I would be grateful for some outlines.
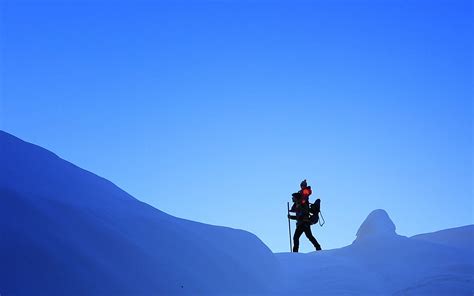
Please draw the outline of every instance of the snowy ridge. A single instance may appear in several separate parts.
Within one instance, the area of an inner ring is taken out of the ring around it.
[[[362,240],[375,237],[379,239],[383,239],[387,237],[392,237],[396,235],[396,229],[395,225],[390,218],[386,211],[381,209],[377,209],[370,213],[361,225],[358,230],[356,234],[357,240]]]
[[[474,225],[414,236],[410,238],[396,234],[396,225],[385,210],[379,209],[370,213],[360,227],[352,244],[343,248],[303,254],[287,253],[274,254],[254,235],[245,231],[203,224],[173,217],[137,200],[110,182],[61,159],[45,149],[25,142],[0,130],[0,295],[290,295],[474,295]]]
[[[286,291],[275,294],[284,295],[291,292],[295,293],[329,295],[474,295],[474,248],[465,248],[465,241],[472,241],[474,225],[458,228],[444,230],[438,233],[420,235],[410,238],[396,234],[395,225],[384,210],[378,209],[369,214],[356,233],[357,238],[352,244],[344,248],[306,254],[296,254],[284,253],[276,254],[283,268],[282,275],[283,281],[278,291]],[[302,270],[297,278],[289,271]],[[450,238],[450,244],[441,244],[446,238]]]
[[[415,239],[430,242],[438,244],[445,246],[453,247],[468,250],[474,250],[474,225],[469,225],[446,230],[442,230],[430,233],[416,235],[411,238]]]
[[[110,182],[61,159],[45,149],[25,142],[0,130],[0,295],[190,295],[198,293],[208,295],[263,293],[267,291],[277,263],[273,254],[256,236],[246,231],[202,224],[173,217],[137,200]]]

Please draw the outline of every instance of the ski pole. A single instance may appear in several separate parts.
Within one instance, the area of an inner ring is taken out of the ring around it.
[[[291,232],[291,228],[290,219],[288,216],[288,222],[289,232],[290,248],[290,252],[292,252],[292,247]],[[287,202],[287,211],[288,215],[290,214],[289,209],[289,202]]]

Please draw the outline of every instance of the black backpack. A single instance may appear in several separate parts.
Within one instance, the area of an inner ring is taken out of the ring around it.
[[[320,207],[321,200],[318,198],[310,207],[310,213],[312,214],[310,218],[310,224],[312,225],[318,223],[319,219]]]

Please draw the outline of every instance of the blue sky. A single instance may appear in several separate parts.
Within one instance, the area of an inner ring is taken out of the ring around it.
[[[67,160],[109,179],[139,199],[175,216],[198,221],[248,230],[256,234],[274,251],[288,251],[286,204],[302,179],[306,178],[322,202],[322,209],[327,225],[312,230],[324,248],[340,247],[351,243],[361,222],[373,209],[384,208],[392,218],[400,234],[410,235],[474,223],[473,204],[472,6],[471,1],[270,1],[167,1],[156,3],[149,1],[7,1],[1,3],[1,59],[0,128],[17,136],[51,150]],[[311,251],[310,243],[303,237],[300,251]]]

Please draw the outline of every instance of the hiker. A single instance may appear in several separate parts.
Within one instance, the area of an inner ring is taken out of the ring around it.
[[[288,214],[288,218],[297,221],[296,228],[293,238],[294,245],[293,246],[293,252],[298,252],[299,248],[299,239],[303,232],[313,245],[317,251],[321,250],[321,247],[315,238],[312,234],[311,229],[309,198],[312,192],[311,187],[307,185],[307,181],[303,180],[300,185],[301,190],[293,194],[293,200],[294,204],[290,212],[296,212],[296,217]]]
[[[297,192],[298,193],[293,193],[292,196],[293,202],[294,202],[290,212],[296,212],[303,209],[308,210],[309,210],[309,197],[312,193],[311,186],[308,186],[307,183],[306,179],[300,183],[300,188],[302,189]]]

